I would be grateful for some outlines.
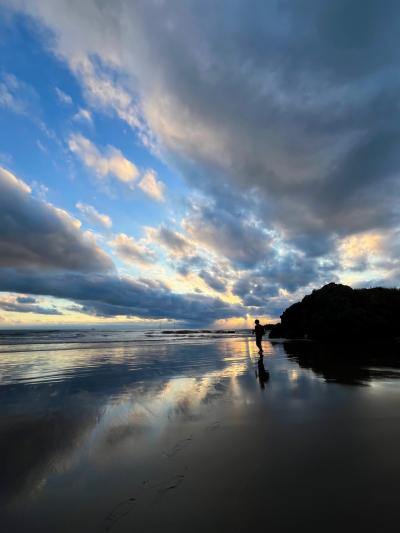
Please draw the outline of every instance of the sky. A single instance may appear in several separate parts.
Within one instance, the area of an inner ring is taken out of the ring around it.
[[[136,327],[171,325],[234,327],[250,325],[255,318],[275,322],[286,307],[329,281],[358,287],[399,287],[400,83],[400,5],[397,1],[337,0],[333,2],[274,0],[269,2],[238,0],[205,1],[153,0],[0,0],[0,327],[129,324]]]

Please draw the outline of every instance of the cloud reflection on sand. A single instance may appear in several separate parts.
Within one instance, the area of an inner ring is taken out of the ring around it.
[[[185,356],[191,350],[170,349],[168,354],[165,346],[140,348],[115,345],[104,350],[93,349],[86,352],[79,350],[36,352],[28,354],[10,354],[1,361],[7,370],[0,390],[8,400],[9,414],[1,420],[2,454],[10,459],[2,482],[4,495],[10,497],[23,492],[33,494],[45,490],[49,479],[65,475],[87,459],[89,453],[93,462],[105,464],[122,447],[134,445],[135,454],[146,453],[147,447],[155,445],[154,439],[160,437],[175,421],[196,421],[208,416],[213,404],[229,392],[233,393],[235,379],[246,372],[248,347],[246,340],[235,339],[196,350],[196,359],[192,360]],[[171,364],[171,355],[177,359],[178,365],[168,365],[171,376],[167,376],[167,358]],[[26,365],[25,360],[33,357],[33,361]],[[211,366],[221,368],[207,370]]]

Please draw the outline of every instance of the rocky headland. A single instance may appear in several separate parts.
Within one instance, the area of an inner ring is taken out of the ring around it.
[[[302,339],[306,338],[324,341],[354,340],[391,340],[400,339],[400,289],[379,287],[373,288],[354,289],[346,285],[330,283],[304,297],[302,301],[294,304],[287,308],[281,316],[281,322],[273,326],[269,333],[269,338]]]

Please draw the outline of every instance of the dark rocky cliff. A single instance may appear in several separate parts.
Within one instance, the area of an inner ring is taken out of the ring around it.
[[[381,288],[356,289],[340,284],[330,283],[304,297],[302,301],[294,304],[287,308],[281,316],[281,323],[275,324],[270,333],[270,338],[306,338],[324,340],[355,339],[392,339],[400,337],[400,290]]]

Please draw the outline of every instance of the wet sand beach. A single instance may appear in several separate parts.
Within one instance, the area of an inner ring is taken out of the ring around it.
[[[202,332],[163,335],[159,332],[75,332],[0,335],[0,447],[2,462],[0,477],[1,523],[3,532],[88,532],[267,531],[278,532],[359,530],[375,532],[395,530],[400,519],[398,492],[400,481],[400,370],[395,364],[347,364],[330,357],[328,366],[316,360],[314,345],[311,358],[307,344],[264,342],[265,355],[261,362],[253,339],[245,333],[221,334]]]

